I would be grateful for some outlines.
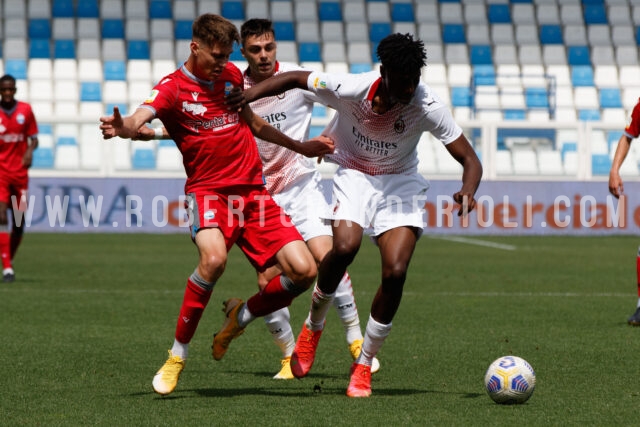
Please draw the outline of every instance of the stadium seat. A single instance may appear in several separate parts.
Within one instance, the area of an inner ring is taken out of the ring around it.
[[[30,19],[28,26],[28,37],[38,39],[47,39],[51,37],[51,25],[49,19]]]
[[[470,24],[466,26],[467,42],[470,45],[487,45],[491,44],[491,39],[489,33],[489,28],[488,24]]]
[[[576,65],[571,68],[571,82],[574,87],[589,86],[594,86],[594,79],[593,68],[588,65]]]
[[[138,169],[151,170],[156,168],[156,161],[155,154],[153,149],[140,148],[133,150],[132,160],[131,164],[134,169]]]
[[[360,42],[369,42],[369,30],[366,23],[362,22],[347,22],[345,27],[345,31],[346,39],[347,43]]]
[[[298,53],[300,62],[309,62],[322,61],[322,59],[320,51],[321,51],[319,43],[300,43],[299,46]]]
[[[158,142],[157,151],[157,170],[174,171],[179,171],[183,170],[182,156],[180,152],[173,141],[167,140],[162,140]]]
[[[373,43],[379,43],[382,39],[391,34],[391,23],[378,23],[371,23],[369,29],[369,40]]]
[[[36,169],[50,169],[54,167],[54,155],[52,147],[45,147],[39,146],[39,148],[33,152],[32,167]]]
[[[566,66],[568,64],[565,46],[562,44],[547,44],[542,46],[542,57],[544,65],[548,66],[553,65],[562,65]]]
[[[622,103],[620,90],[617,88],[604,88],[600,89],[599,96],[599,103],[601,108],[622,108]]]
[[[535,151],[531,149],[519,149],[512,152],[513,169],[515,175],[536,175],[539,173],[538,166],[537,155]]]
[[[4,4],[3,17],[11,19],[20,18],[24,18],[27,16],[26,9],[26,1],[22,0],[4,0]]]
[[[313,40],[307,40],[305,36],[302,40],[298,34],[297,41],[300,42],[305,42],[309,41],[314,42],[318,42],[321,40],[324,42],[339,42],[344,43],[344,27],[342,22],[332,21],[324,21],[320,23],[320,38]],[[352,41],[363,41],[367,39],[366,33],[366,26],[362,25],[362,36],[360,40],[354,39],[348,39]],[[308,32],[309,26],[303,23],[303,27],[302,32]]]
[[[9,74],[18,80],[27,80],[27,61],[24,59],[5,59],[4,64],[4,73]]]
[[[527,108],[549,108],[549,102],[547,90],[544,88],[539,88],[529,87],[525,89],[525,100]]]
[[[76,28],[76,24],[75,19],[71,18],[54,18],[52,22],[52,38],[55,40],[59,40],[63,39],[70,40],[75,40],[77,37]]]
[[[326,42],[322,44],[322,59],[325,63],[328,62],[347,62],[347,58],[344,43],[338,42]]]
[[[568,46],[567,58],[569,65],[591,65],[589,46]]]
[[[74,59],[54,59],[53,64],[53,80],[76,80],[78,76],[78,72],[77,61]]]
[[[197,17],[196,8],[196,1],[173,1],[173,7],[172,11],[173,19],[178,21],[183,20],[188,21],[192,21]]]
[[[475,46],[470,46],[470,53],[469,51],[471,65],[493,65],[493,61],[491,49],[491,45],[477,45]]]
[[[541,25],[539,29],[540,44],[563,44],[562,29],[559,25],[546,24],[548,25]]]
[[[152,19],[172,19],[172,8],[170,0],[151,0],[149,3],[149,17]],[[229,19],[244,19],[244,15],[240,18],[236,18],[235,16],[227,16],[223,13],[223,15]],[[226,3],[238,3],[236,2],[224,2]],[[223,10],[224,12],[224,3],[223,4]]]
[[[75,16],[74,5],[74,0],[53,0],[52,4],[52,8],[51,10],[53,18],[72,18]]]
[[[511,18],[510,9],[508,4],[489,4],[487,13],[488,19],[490,23],[512,23]]]
[[[583,110],[578,110],[578,119],[581,121],[600,121],[601,119],[601,114],[599,109],[587,109]]]
[[[462,10],[462,6],[460,2],[441,2],[439,5],[439,10],[440,22],[443,24],[457,24],[461,25],[465,23],[464,19],[464,15]]]
[[[75,40],[54,40],[54,59],[76,59],[75,44]]]
[[[51,50],[50,39],[31,39],[29,45],[29,58],[51,58]]]
[[[150,21],[150,36],[152,40],[159,40],[163,39],[174,40],[174,21],[170,19],[154,19]],[[189,41],[191,39],[189,36]]]
[[[103,65],[104,71],[104,80],[117,80],[122,81],[126,80],[126,66],[124,61],[104,61]]]
[[[387,2],[382,2],[370,1],[366,3],[367,15],[368,22],[373,23],[390,23],[391,21],[389,5]]]
[[[584,21],[586,25],[593,24],[608,24],[607,18],[606,7],[604,4],[600,3],[600,4],[583,4]]]
[[[145,19],[136,19],[128,18],[125,23],[125,38],[128,40],[149,40],[149,21]]]
[[[98,4],[98,0],[83,0],[78,2],[77,1],[76,10],[76,16],[79,18],[100,18],[100,10]]]
[[[587,31],[588,41],[590,46],[610,46],[612,41],[611,40],[611,30],[609,25],[599,24],[595,24],[593,25],[587,25]]]
[[[150,60],[150,53],[149,42],[146,40],[130,40],[127,44],[127,58],[130,60]]]
[[[277,40],[288,41],[295,41],[295,28],[293,22],[274,22],[273,25],[274,31],[277,36]],[[188,38],[190,39],[190,35]]]
[[[80,161],[79,148],[77,145],[63,145],[57,144],[55,148],[54,168],[60,170],[75,170],[79,169],[80,165]]]
[[[586,42],[587,38],[586,27],[582,24],[568,24],[563,27],[563,39],[566,46],[583,46]]]
[[[28,37],[27,20],[23,18],[15,18],[10,21],[5,18],[4,39],[23,39],[26,41]]]
[[[444,24],[442,27],[442,41],[445,43],[466,43],[465,29],[462,24]]]
[[[221,6],[221,12],[222,16],[230,20],[245,20],[245,13],[243,3],[242,1],[222,1]]]
[[[101,37],[104,39],[122,39],[125,37],[124,24],[122,19],[103,19],[102,22],[102,26]]]
[[[79,40],[79,44],[88,40],[86,39],[93,39],[98,40],[100,37],[100,24],[98,18],[79,18],[77,21],[77,36]]]
[[[102,101],[102,90],[101,83],[97,82],[80,82],[80,101],[83,102]]]
[[[341,5],[340,2],[328,1],[320,1],[318,4],[318,17],[320,21],[342,21]]]
[[[564,169],[563,167],[561,153],[555,150],[542,150],[537,153],[538,167],[539,173],[542,175],[560,175],[564,174]]]
[[[27,13],[28,18],[32,19],[37,18],[51,19],[51,4],[50,0],[28,0]]]
[[[515,28],[516,43],[519,45],[536,44],[540,42],[539,34],[538,33],[538,29],[536,25],[524,24],[516,25]]]
[[[413,5],[410,3],[393,3],[391,11],[391,20],[394,22],[415,22],[415,18],[413,9]]]
[[[181,20],[175,21],[174,30],[175,30],[174,35],[176,39],[191,40],[192,36],[192,21],[188,20]]]
[[[453,107],[472,107],[472,100],[469,87],[451,87],[451,102]]]
[[[593,175],[608,175],[611,168],[611,161],[608,154],[592,154],[592,158],[591,165]]]
[[[28,69],[27,78],[30,80],[35,80],[39,79],[44,80],[51,80],[53,76],[52,60],[47,58],[36,58],[34,59],[30,59],[28,63]]]

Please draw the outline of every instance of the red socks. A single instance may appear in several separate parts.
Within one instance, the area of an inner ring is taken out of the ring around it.
[[[2,263],[2,269],[12,268],[11,259],[12,259],[10,249],[10,240],[9,233],[5,232],[0,232],[0,255]]]
[[[295,297],[295,295],[284,287],[280,279],[284,277],[285,280],[289,280],[286,276],[278,275],[270,281],[264,289],[253,296],[247,301],[247,306],[251,314],[257,317],[261,317],[280,309],[289,306]]]
[[[196,284],[189,278],[187,283],[179,316],[176,329],[175,339],[181,343],[189,343],[192,339],[204,310],[212,294],[212,290],[206,290]]]

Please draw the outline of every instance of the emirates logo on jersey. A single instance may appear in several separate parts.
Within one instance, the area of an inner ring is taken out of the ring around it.
[[[404,121],[401,116],[395,121],[394,126],[394,131],[399,134],[402,134],[405,130],[406,126]]]

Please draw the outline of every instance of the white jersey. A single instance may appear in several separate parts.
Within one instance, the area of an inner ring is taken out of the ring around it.
[[[308,136],[314,102],[317,98],[310,92],[299,89],[293,89],[276,96],[263,98],[250,104],[254,112],[283,133],[296,140],[307,140]],[[315,160],[304,156],[288,149],[255,137],[262,161],[267,190],[272,194],[278,193],[302,176],[316,172]],[[304,69],[294,64],[277,62],[275,75],[287,71],[302,70]],[[244,85],[246,89],[256,84],[249,74],[246,69],[244,73]]]
[[[462,130],[455,122],[448,108],[428,86],[420,82],[410,103],[406,105],[398,103],[384,114],[376,114],[372,108],[373,97],[381,81],[379,71],[358,74],[331,74],[312,72],[309,76],[307,84],[309,89],[319,97],[321,102],[335,109],[337,112],[322,134],[334,139],[336,151],[324,158],[346,168],[354,169],[369,175],[394,174],[417,172],[418,157],[416,147],[423,132],[429,132],[446,145],[462,135]]]

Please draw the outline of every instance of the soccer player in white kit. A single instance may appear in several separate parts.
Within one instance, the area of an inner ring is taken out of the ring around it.
[[[314,160],[256,138],[260,155],[264,165],[263,169],[267,190],[290,217],[303,237],[318,264],[332,247],[331,224],[319,216],[328,210],[328,205],[320,187],[321,176],[317,170]],[[277,47],[272,21],[265,19],[250,19],[241,26],[241,51],[249,66],[244,72],[244,87],[248,88],[275,75],[288,71],[304,69],[296,65],[276,61]],[[308,138],[313,106],[318,99],[309,91],[294,89],[280,95],[261,99],[251,104],[252,111],[293,139]],[[350,352],[354,360],[360,355],[363,341],[359,318],[349,274],[345,271],[337,287],[333,304],[344,327]],[[281,370],[275,375],[274,379],[293,379],[290,363],[295,344],[295,338],[291,327],[289,311],[286,307],[264,317],[265,322],[275,342],[282,351]],[[272,277],[280,273],[275,266],[258,275],[259,287],[264,287]],[[374,359],[372,373],[379,369],[379,362]]]
[[[238,109],[243,103],[284,92],[296,87],[314,92],[322,101],[336,110],[336,114],[323,133],[335,141],[335,152],[324,158],[340,165],[333,180],[333,211],[331,216],[333,235],[333,247],[320,264],[318,281],[313,291],[311,309],[298,338],[291,362],[292,372],[298,378],[304,377],[310,370],[324,325],[326,315],[340,281],[359,250],[365,228],[371,227],[381,254],[382,266],[381,283],[372,304],[360,356],[353,364],[346,394],[350,397],[368,397],[371,393],[371,363],[391,330],[393,318],[400,304],[408,267],[417,241],[423,230],[423,208],[429,183],[416,171],[418,162],[416,147],[423,132],[431,132],[463,167],[461,189],[453,195],[454,201],[461,205],[457,215],[465,215],[476,206],[474,197],[482,176],[482,166],[474,150],[446,106],[430,87],[420,81],[422,67],[426,65],[426,53],[423,42],[408,34],[391,34],[378,43],[377,54],[381,64],[379,72],[340,75],[303,71],[283,73],[246,90],[242,100],[237,90],[226,101]]]

